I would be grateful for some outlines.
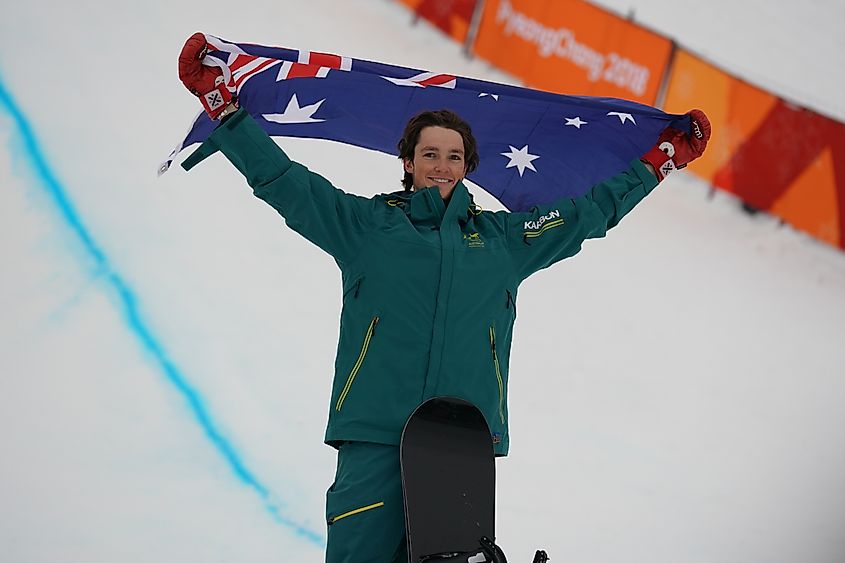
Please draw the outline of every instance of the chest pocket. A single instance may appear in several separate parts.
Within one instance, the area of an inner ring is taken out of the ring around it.
[[[506,309],[510,310],[512,315],[513,319],[515,319],[517,314],[516,303],[516,298],[514,293],[510,290],[506,290]]]

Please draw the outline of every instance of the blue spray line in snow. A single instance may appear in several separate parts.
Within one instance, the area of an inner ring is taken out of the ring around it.
[[[60,183],[48,165],[31,128],[24,116],[11,97],[0,78],[0,107],[10,115],[23,141],[25,152],[44,188],[58,208],[62,217],[77,237],[88,255],[95,260],[97,274],[105,273],[105,279],[118,296],[127,325],[166,376],[182,395],[206,436],[225,459],[240,481],[257,492],[264,502],[265,507],[278,522],[289,528],[298,536],[321,548],[326,542],[321,535],[283,515],[266,487],[246,467],[232,446],[217,429],[201,397],[175,366],[139,314],[136,297],[125,281],[111,266],[106,256],[88,232]]]

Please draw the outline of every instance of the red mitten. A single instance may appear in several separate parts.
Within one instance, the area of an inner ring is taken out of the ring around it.
[[[670,127],[663,130],[654,147],[641,157],[641,161],[652,165],[660,181],[676,170],[682,168],[703,154],[711,134],[711,128],[708,118],[701,110],[695,109],[688,112],[691,123],[690,131],[686,132]]]
[[[232,100],[232,94],[226,86],[222,71],[218,68],[203,65],[201,62],[209,48],[204,34],[198,32],[189,37],[179,54],[179,78],[189,91],[199,98],[205,110],[212,119],[217,119]]]

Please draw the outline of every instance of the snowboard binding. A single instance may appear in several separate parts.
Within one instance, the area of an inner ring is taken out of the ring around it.
[[[422,556],[417,563],[508,563],[504,553],[494,541],[486,537],[482,537],[479,541],[481,550],[479,551],[444,553],[434,555]],[[537,550],[532,563],[547,563],[550,559],[544,550]]]
[[[501,549],[496,545],[494,541],[485,536],[479,540],[480,550],[475,550],[467,552],[455,552],[424,556],[420,557],[418,563],[507,563],[506,557]]]

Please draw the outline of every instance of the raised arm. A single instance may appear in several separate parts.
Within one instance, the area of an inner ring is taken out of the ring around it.
[[[202,65],[201,60],[206,48],[203,34],[195,34],[186,42],[179,59],[180,78],[189,90],[199,97],[209,116],[222,121],[212,134],[182,165],[187,170],[217,151],[222,152],[244,176],[256,196],[269,204],[281,214],[289,226],[341,262],[347,262],[355,258],[375,220],[374,215],[381,207],[376,201],[346,193],[336,188],[323,177],[292,161],[244,109],[237,109],[236,102],[222,93],[227,88],[218,80],[222,77],[219,69]],[[215,102],[225,98],[228,102],[219,107]]]
[[[663,131],[653,148],[640,159],[632,162],[629,169],[592,187],[587,194],[578,198],[562,199],[548,205],[538,206],[526,213],[513,213],[506,216],[512,254],[523,278],[558,261],[578,253],[586,239],[602,237],[654,189],[670,173],[685,166],[704,152],[710,136],[710,124],[703,112],[692,109],[690,115],[690,131],[681,131],[670,127]]]

